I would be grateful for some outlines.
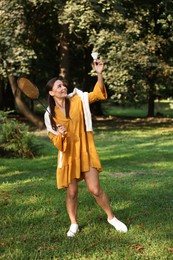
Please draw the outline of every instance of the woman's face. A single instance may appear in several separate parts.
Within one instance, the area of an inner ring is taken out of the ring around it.
[[[49,94],[55,98],[65,98],[67,95],[67,88],[61,80],[56,80],[53,86],[51,91],[49,91]]]

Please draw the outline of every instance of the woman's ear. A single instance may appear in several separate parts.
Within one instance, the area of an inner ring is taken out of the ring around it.
[[[54,95],[53,91],[49,91],[49,95],[51,96],[55,96]]]

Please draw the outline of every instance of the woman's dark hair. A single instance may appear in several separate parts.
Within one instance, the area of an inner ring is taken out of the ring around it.
[[[49,93],[49,91],[51,91],[55,82],[55,81],[60,80],[62,80],[56,77],[55,77],[51,79],[47,82],[46,87],[46,92],[48,95],[48,103],[50,110],[50,115],[49,115],[52,128],[56,131],[57,129],[56,122],[54,121],[55,113],[55,107],[56,105],[54,99]],[[68,98],[67,97],[65,100],[65,108],[66,118],[70,118],[69,117],[70,102]]]

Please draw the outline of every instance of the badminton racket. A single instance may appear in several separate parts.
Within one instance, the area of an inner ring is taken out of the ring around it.
[[[24,77],[19,77],[17,81],[19,89],[21,90],[23,94],[27,96],[29,99],[33,100],[37,100],[49,114],[53,117],[50,112],[44,104],[40,101],[39,96],[39,91],[37,86],[31,82],[28,78]]]

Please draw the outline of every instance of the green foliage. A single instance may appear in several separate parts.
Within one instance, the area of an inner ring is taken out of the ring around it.
[[[99,51],[106,62],[105,75],[106,82],[112,91],[112,98],[123,103],[129,101],[139,103],[147,101],[152,87],[152,95],[156,96],[163,92],[163,85],[164,87],[164,93],[167,94],[167,98],[170,94],[170,88],[173,77],[173,68],[172,64],[173,58],[172,54],[173,38],[173,6],[172,1],[157,1],[153,2],[149,1],[137,1],[126,0],[122,1],[108,1],[110,9],[107,9],[107,15],[104,22],[105,26],[91,35],[89,42],[94,45],[94,48]],[[101,7],[104,8],[104,3]],[[103,15],[103,9],[102,10],[102,17]]]
[[[90,35],[91,29],[93,27],[93,23],[96,24],[99,22],[99,18],[94,11],[94,10],[91,4],[91,1],[85,0],[79,0],[75,1],[73,0],[69,0],[71,1],[67,1],[65,5],[62,9],[59,18],[59,22],[62,24],[68,24],[69,26],[69,32],[76,35],[81,38],[82,35]],[[84,37],[83,40],[84,41],[88,38]]]
[[[0,115],[0,147],[2,154],[3,152],[5,156],[19,157],[26,158],[33,158],[36,153],[36,149],[34,145],[33,137],[32,136],[29,132],[29,128],[26,124],[18,122],[17,120],[8,118],[8,113],[6,112],[1,112]]]
[[[29,73],[29,65],[31,65],[31,60],[36,58],[36,56],[33,47],[30,43],[28,36],[28,32],[26,26],[26,19],[23,6],[17,1],[1,0],[0,23],[0,28],[1,26],[0,35],[0,60],[1,64],[0,69],[0,74],[7,78],[6,71],[8,67],[8,71],[18,76],[21,72],[25,73]]]
[[[172,62],[173,60],[172,52],[173,34],[173,6],[172,1],[133,1],[132,0],[116,1],[109,0],[91,1],[85,0],[79,1],[69,0],[65,4],[61,9],[59,17],[59,23],[68,25],[70,35],[69,40],[73,40],[70,47],[75,53],[81,48],[92,48],[99,52],[101,57],[105,62],[105,72],[104,77],[110,91],[112,99],[124,104],[128,102],[135,103],[140,103],[147,102],[151,94],[154,96],[163,95],[163,92],[166,98],[170,96],[170,86],[172,82],[173,70]]]
[[[28,75],[38,86],[41,92],[43,88],[39,87],[45,85],[46,80],[57,73],[58,69],[58,61],[57,48],[59,40],[58,12],[58,8],[63,6],[61,1],[55,2],[56,1],[40,0],[21,1],[15,0],[1,0],[0,21],[0,75],[3,75],[3,78],[7,78],[7,71],[15,76]]]
[[[58,23],[59,4],[62,7],[61,1],[58,0],[57,3],[53,0],[49,1],[50,0],[37,0],[35,1],[26,1],[23,5],[25,16],[25,23],[30,41],[30,43],[37,57],[37,58],[31,61],[29,69],[30,73],[30,78],[31,76],[34,83],[39,87],[40,95],[44,92],[45,96],[44,87],[47,80],[53,76],[57,75],[58,71],[59,64],[58,47],[60,41],[59,36],[60,31]]]
[[[63,33],[61,29],[64,25],[68,27],[68,31],[66,37],[70,55],[69,59],[70,63],[70,73],[72,85],[76,84],[82,88],[86,81],[83,78],[91,71],[91,61],[90,52],[93,49],[99,52],[101,57],[105,62],[105,70],[104,77],[110,91],[111,97],[120,103],[142,103],[147,101],[150,95],[156,96],[161,95],[167,97],[172,95],[171,88],[173,81],[173,5],[172,0],[163,1],[161,0],[154,1],[112,0],[70,0],[66,1],[54,0],[31,0],[27,1],[9,0],[1,0],[0,23],[0,55],[1,61],[0,72],[5,78],[7,66],[14,75],[18,75],[22,73],[31,74],[35,82],[40,86],[48,79],[58,73],[58,68],[62,57],[59,57],[59,47],[61,44],[61,38]]]

